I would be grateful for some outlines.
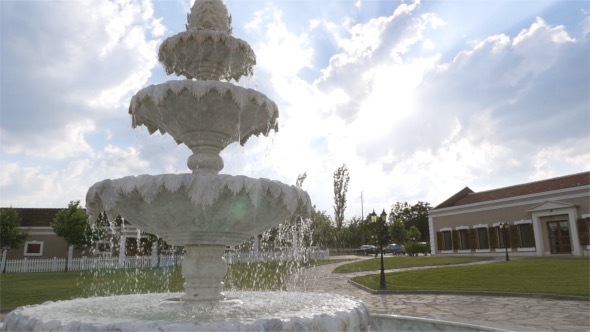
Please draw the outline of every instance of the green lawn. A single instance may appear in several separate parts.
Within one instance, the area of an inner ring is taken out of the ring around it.
[[[492,259],[489,257],[444,257],[434,256],[403,256],[385,257],[384,255],[384,268],[389,269],[415,267],[425,266],[446,265],[468,263]],[[344,272],[356,272],[365,271],[380,270],[380,256],[377,259],[373,258],[358,260],[348,264],[337,267],[334,271],[338,273]]]
[[[530,258],[505,262],[497,262],[488,264],[448,267],[389,273],[386,274],[387,290],[423,290],[446,291],[482,291],[528,293],[590,297],[590,260],[586,258]],[[373,289],[379,289],[379,274],[353,278],[354,281]]]
[[[22,273],[0,275],[0,308],[10,308],[30,304],[38,304],[46,301],[65,300],[80,297],[101,296],[106,295],[172,291],[181,291],[183,282],[180,269],[166,268],[159,269],[125,269],[94,271],[70,272]]]
[[[441,290],[515,292],[585,296],[590,296],[590,261],[586,258],[532,258],[527,259],[478,265],[445,267],[387,274],[387,288],[393,290]],[[158,269],[121,269],[100,271],[4,274],[0,275],[0,308],[7,309],[29,304],[36,304],[45,302],[100,295],[176,291],[182,291],[183,279],[179,268],[160,268]],[[284,289],[284,276],[307,264],[283,263],[237,264],[230,265],[224,282],[228,288],[247,290],[277,290]],[[410,266],[452,264],[477,260],[477,258],[437,257],[389,257],[385,260],[387,268]],[[380,266],[380,259],[368,259],[345,265],[347,271],[378,270]],[[354,278],[355,281],[374,289],[378,289],[379,277],[378,273],[363,277]],[[311,264],[333,263],[335,261],[319,261]]]
[[[136,293],[163,292],[175,292],[182,291],[184,281],[180,268],[160,268],[156,269],[120,269],[96,271],[31,273],[5,274],[0,274],[0,308],[12,308],[29,304],[38,304],[47,301],[66,300],[81,297],[99,296]],[[305,266],[329,263],[329,261],[316,261],[307,263],[285,262],[278,262],[247,264],[233,264],[228,266],[228,272],[224,281],[227,289],[250,290],[281,290],[285,288],[284,276],[294,272],[301,267]]]

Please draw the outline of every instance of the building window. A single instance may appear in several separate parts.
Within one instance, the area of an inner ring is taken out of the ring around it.
[[[531,247],[535,247],[534,236],[531,225],[531,224],[526,223],[528,224],[521,224],[517,225],[518,234],[519,238],[519,247],[524,248]]]
[[[453,250],[452,243],[452,232],[450,231],[444,231],[442,232],[443,236],[443,250]]]
[[[110,242],[108,241],[97,241],[95,245],[95,254],[102,255],[111,255],[112,253],[112,247]]]
[[[482,228],[478,228],[476,229],[477,233],[477,249],[489,249],[488,227],[483,228],[482,226]]]
[[[458,231],[459,233],[459,249],[463,250],[466,249],[470,249],[469,240],[469,230],[467,229],[462,229]]]
[[[43,254],[43,248],[44,242],[32,241],[30,242],[25,242],[24,249],[24,256],[42,256]]]

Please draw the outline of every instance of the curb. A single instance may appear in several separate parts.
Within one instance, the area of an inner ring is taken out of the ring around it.
[[[391,295],[395,294],[418,295],[446,295],[469,296],[483,296],[506,297],[512,297],[535,298],[561,300],[590,302],[590,297],[543,294],[531,293],[494,292],[478,291],[446,291],[424,290],[375,290],[348,279],[347,282],[352,285],[371,294],[378,295]]]

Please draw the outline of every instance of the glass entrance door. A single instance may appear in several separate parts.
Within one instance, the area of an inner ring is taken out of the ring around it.
[[[551,243],[551,254],[567,254],[571,253],[571,245],[569,233],[569,225],[567,221],[552,221],[548,222],[550,245]]]

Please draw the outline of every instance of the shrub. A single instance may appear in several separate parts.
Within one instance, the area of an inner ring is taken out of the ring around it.
[[[424,254],[426,257],[430,252],[430,243],[428,242],[419,243],[415,242],[410,242],[405,245],[405,249],[408,256],[416,256],[419,254]]]

